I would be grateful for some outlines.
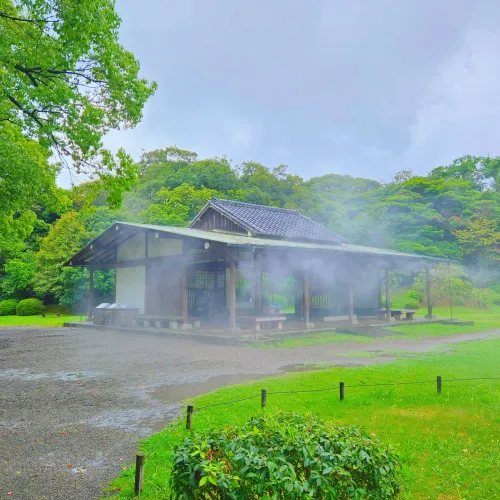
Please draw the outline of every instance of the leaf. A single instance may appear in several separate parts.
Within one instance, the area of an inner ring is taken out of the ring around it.
[[[204,478],[203,476],[199,482],[199,485],[200,487],[205,485],[206,484],[208,480],[208,476],[204,476]]]

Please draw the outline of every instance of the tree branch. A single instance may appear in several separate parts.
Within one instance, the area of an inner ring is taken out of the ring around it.
[[[4,12],[0,12],[0,17],[3,18],[14,21],[25,22],[33,24],[48,23],[55,23],[59,22],[59,20],[55,20],[45,19],[35,20],[24,18],[19,18],[14,16],[8,15],[8,14]]]

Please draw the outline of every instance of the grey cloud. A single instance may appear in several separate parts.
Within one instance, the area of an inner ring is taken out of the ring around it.
[[[421,174],[464,153],[496,154],[500,105],[496,84],[500,71],[496,55],[500,47],[498,22],[500,5],[493,1],[447,0],[422,0],[418,2],[395,0],[364,1],[298,0],[120,0],[117,7],[123,19],[121,41],[140,58],[143,76],[158,80],[159,90],[146,107],[143,123],[136,130],[111,134],[108,141],[113,148],[123,145],[137,157],[142,150],[174,144],[207,155],[226,155],[237,162],[249,159],[271,165],[288,163],[292,172],[308,177],[332,172],[347,173],[381,179],[405,167]]]

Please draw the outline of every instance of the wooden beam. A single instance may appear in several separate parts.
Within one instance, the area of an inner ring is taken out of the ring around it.
[[[230,275],[229,284],[229,316],[230,328],[233,332],[236,331],[236,254],[235,249],[229,249]]]

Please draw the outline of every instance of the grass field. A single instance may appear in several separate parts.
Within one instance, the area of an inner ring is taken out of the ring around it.
[[[454,308],[454,317],[463,320],[474,320],[474,325],[463,326],[455,325],[445,325],[437,323],[415,324],[401,322],[396,325],[387,327],[388,332],[386,338],[405,338],[417,340],[427,336],[443,336],[483,331],[500,328],[500,307],[496,306],[489,309],[475,309],[460,307]],[[248,347],[271,348],[285,348],[348,342],[346,341],[372,343],[372,338],[332,332],[320,333],[286,337],[273,343],[253,343]],[[450,318],[449,308],[435,308],[434,312],[438,318]],[[420,310],[420,316],[424,315],[426,311]]]
[[[500,339],[454,344],[452,353],[435,352],[413,359],[401,359],[392,363],[358,368],[334,368],[329,370],[290,374],[271,379],[226,388],[194,399],[195,413],[193,423],[194,432],[203,432],[212,427],[242,421],[259,412],[285,409],[301,412],[311,411],[323,418],[363,427],[383,440],[391,443],[399,450],[402,464],[403,498],[452,500],[457,499],[487,499],[500,498],[500,380],[466,381],[450,381],[454,379],[477,377],[500,377]],[[161,499],[169,497],[167,487],[173,446],[187,434],[182,423],[167,437],[168,429],[145,440],[140,447],[146,453],[166,437],[165,441],[146,460],[143,499]],[[126,469],[111,487],[120,498],[131,498],[133,490],[133,469]],[[356,384],[428,381],[424,384],[374,387],[348,387]],[[197,407],[248,397],[256,398],[234,404],[218,406],[196,412]],[[291,394],[271,394],[275,392],[318,389],[332,387],[332,391]],[[259,410],[259,393],[264,386],[268,391],[266,410]],[[345,382],[346,399],[340,403],[338,393],[339,380]],[[435,381],[437,375],[443,376],[443,392],[438,396]]]
[[[81,316],[74,316],[65,314],[61,314],[59,317],[55,314],[46,314],[46,318],[40,315],[32,316],[0,316],[0,327],[15,326],[32,326],[49,328],[50,327],[62,327],[64,322],[69,321],[80,321]]]

